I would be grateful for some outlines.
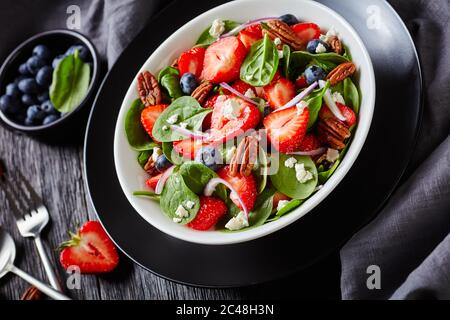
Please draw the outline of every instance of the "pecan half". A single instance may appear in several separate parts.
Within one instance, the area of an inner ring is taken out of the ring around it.
[[[157,79],[148,71],[144,71],[138,75],[137,82],[137,87],[140,98],[142,102],[146,107],[160,104],[162,99],[161,90],[158,83]]]
[[[339,65],[329,73],[326,79],[331,81],[330,82],[332,86],[333,86],[342,81],[348,77],[352,76],[355,72],[356,71],[356,67],[354,63],[350,62],[346,62]]]
[[[21,300],[42,300],[43,296],[42,292],[40,291],[35,287],[32,286],[28,288],[21,297]]]
[[[333,36],[328,39],[328,43],[334,52],[340,55],[343,53],[343,47],[342,43],[337,36]]]
[[[150,156],[147,162],[144,167],[144,169],[150,176],[154,176],[159,173],[158,172],[156,169],[155,162],[152,156]]]
[[[271,20],[266,23],[268,29],[263,29],[263,33],[268,35],[272,40],[279,38],[281,42],[290,46],[295,50],[299,50],[304,48],[305,44],[301,41],[293,30],[287,24],[280,20]]]
[[[195,89],[191,95],[194,98],[202,105],[206,100],[210,94],[214,87],[213,84],[206,80],[205,80]]]
[[[331,118],[321,119],[318,124],[318,137],[321,142],[326,144],[335,149],[340,150],[345,149],[345,140],[349,138],[351,134],[348,127],[344,123],[333,117],[329,117]]]
[[[234,177],[239,173],[240,175],[245,176],[249,176],[254,168],[257,159],[258,153],[258,148],[259,144],[257,139],[255,137],[247,136],[240,143],[235,153],[230,162],[230,175]]]

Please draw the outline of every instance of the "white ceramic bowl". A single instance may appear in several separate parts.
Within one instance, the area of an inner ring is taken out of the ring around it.
[[[219,245],[243,242],[258,238],[276,231],[294,222],[310,211],[329,195],[344,177],[355,161],[364,143],[369,130],[372,119],[375,101],[375,80],[373,68],[369,55],[363,43],[354,29],[338,14],[324,5],[308,0],[239,0],[222,5],[202,14],[182,27],[165,41],[157,50],[152,53],[139,72],[146,70],[156,73],[171,63],[182,52],[192,47],[203,30],[209,26],[215,18],[219,18],[245,22],[252,19],[270,16],[278,16],[288,13],[292,13],[302,20],[315,22],[325,30],[334,26],[350,50],[358,70],[357,76],[362,97],[358,126],[351,145],[346,155],[337,170],[320,191],[316,193],[301,206],[292,212],[278,220],[247,231],[228,233],[217,231],[200,232],[174,223],[162,212],[158,203],[131,195],[134,190],[145,190],[146,174],[138,164],[136,160],[137,154],[128,144],[124,128],[125,115],[131,104],[138,97],[136,89],[136,79],[131,84],[122,104],[116,126],[114,144],[114,153],[116,169],[122,189],[131,204],[140,215],[149,223],[160,230],[174,237],[190,242],[214,245]]]

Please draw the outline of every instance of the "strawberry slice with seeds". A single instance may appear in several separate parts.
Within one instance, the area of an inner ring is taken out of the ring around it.
[[[260,120],[260,114],[259,110],[256,106],[231,95],[221,95],[216,101],[212,115],[211,133],[209,139],[212,144],[222,143],[227,141],[242,134],[249,129],[256,128]],[[229,105],[231,104],[239,105],[239,107],[235,115],[229,115]]]
[[[279,152],[285,153],[298,151],[302,141],[304,139],[307,129],[309,118],[309,109],[305,108],[299,115],[297,107],[292,107],[287,109],[269,114],[264,120],[264,126],[269,140]]]
[[[146,182],[146,186],[149,188],[154,191],[156,188],[156,186],[162,175],[162,173],[155,176],[149,178]]]
[[[249,51],[252,46],[252,45],[258,41],[263,38],[262,29],[260,24],[256,25],[250,26],[239,32],[238,37],[239,39]]]
[[[299,23],[291,27],[301,41],[304,46],[305,46],[309,43],[308,42],[314,39],[318,39],[320,37],[321,33],[320,27],[316,24],[312,23]]]
[[[240,79],[238,79],[232,84],[232,88],[233,88],[237,91],[243,95],[245,95],[248,90],[251,90],[256,97],[256,92],[255,87],[252,86],[246,83]],[[232,93],[225,89],[223,89],[223,93],[226,94],[232,94]]]
[[[113,243],[108,236],[99,222],[95,221],[89,221],[80,228],[77,234],[71,233],[72,238],[69,240],[62,243],[60,247],[62,250],[60,254],[60,262],[65,269],[69,268],[71,266],[78,266],[81,273],[102,273],[109,272],[115,269],[119,261],[119,256]]]
[[[154,105],[156,106],[151,106],[147,107],[142,111],[141,116],[141,123],[146,132],[150,135],[151,138],[157,142],[153,137],[152,131],[155,123],[157,119],[161,114],[168,106],[169,105]]]
[[[203,106],[206,108],[213,109],[216,102],[219,97],[219,95],[213,95],[206,100]],[[209,113],[205,118],[202,124],[202,128],[204,132],[210,129],[211,127],[211,125],[212,113]]]
[[[246,56],[247,50],[240,40],[236,37],[227,37],[217,41],[207,48],[205,55],[201,79],[216,83],[226,82],[229,83],[239,78],[240,68]]]
[[[256,182],[254,177],[251,173],[249,176],[243,176],[238,174],[234,177],[230,175],[230,166],[226,166],[222,168],[216,173],[220,176],[219,177],[225,180],[232,185],[232,186],[236,191],[246,207],[249,212],[253,210],[257,195]],[[237,206],[242,210],[243,209],[238,199],[234,193],[230,193],[230,198],[233,202]]]
[[[189,227],[196,230],[205,231],[210,229],[215,226],[220,219],[225,215],[228,209],[225,203],[220,199],[214,197],[200,196],[200,208],[195,218],[189,223],[186,225]]]
[[[186,73],[190,73],[194,74],[197,78],[200,77],[203,69],[203,65],[206,49],[202,47],[195,47],[181,54],[178,60],[178,67],[181,76]]]
[[[187,159],[194,160],[195,158],[196,152],[201,148],[203,144],[201,140],[186,139],[181,141],[173,142],[173,149],[185,158]]]
[[[267,86],[264,87],[264,94],[268,101],[270,106],[275,109],[282,107],[296,96],[296,92],[294,84],[292,82],[285,78],[280,77]]]
[[[298,77],[296,81],[295,85],[297,89],[303,89],[307,87],[308,85],[306,79],[304,75],[302,75]]]
[[[310,133],[305,136],[300,145],[298,150],[301,151],[306,152],[316,150],[320,148],[322,146],[320,142],[316,136],[314,134]]]

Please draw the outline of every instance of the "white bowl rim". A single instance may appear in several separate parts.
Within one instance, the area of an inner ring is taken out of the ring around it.
[[[157,223],[148,216],[141,212],[131,192],[126,192],[127,178],[119,168],[118,158],[119,143],[118,134],[124,134],[123,125],[124,114],[129,107],[131,101],[135,99],[135,79],[131,84],[123,100],[116,125],[114,140],[114,159],[116,171],[121,187],[131,205],[146,221],[161,231],[176,238],[189,242],[207,245],[223,245],[239,243],[257,239],[277,231],[293,223],[308,213],[324,200],[344,178],[356,160],[364,144],[371,126],[374,110],[376,93],[375,74],[370,56],[362,40],[352,26],[339,14],[330,8],[320,3],[309,0],[295,0],[296,3],[302,3],[314,6],[330,15],[343,24],[361,49],[364,61],[368,67],[364,76],[367,77],[370,88],[369,92],[364,92],[364,99],[368,102],[364,104],[365,119],[359,118],[359,122],[350,146],[345,156],[337,169],[328,181],[324,184],[322,188],[305,201],[301,206],[276,221],[243,231],[230,233],[218,231],[201,232],[193,230],[189,233],[181,232],[176,227],[187,228],[173,223],[174,227],[167,227],[163,224]],[[171,43],[171,40],[199,21],[206,15],[213,11],[245,2],[252,2],[256,0],[240,0],[226,3],[211,9],[203,13],[184,25],[163,42],[148,58],[136,75],[144,70],[156,53],[167,45]],[[131,152],[135,151],[128,146]],[[209,236],[212,232],[215,236]],[[158,212],[163,215],[162,211]]]

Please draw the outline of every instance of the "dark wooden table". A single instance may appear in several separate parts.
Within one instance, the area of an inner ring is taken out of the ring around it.
[[[67,236],[69,230],[75,230],[87,220],[96,218],[87,198],[85,184],[83,178],[83,155],[82,146],[52,146],[12,132],[0,127],[0,156],[8,170],[19,169],[43,198],[51,215],[51,222],[42,234],[50,258],[61,277],[65,279],[67,275],[58,262],[58,252],[56,248]],[[75,299],[209,299],[286,298],[339,298],[339,282],[340,262],[337,254],[311,268],[289,278],[272,283],[239,289],[207,289],[184,286],[158,277],[136,265],[123,255],[118,268],[110,274],[98,276],[92,275],[81,275],[81,290],[72,290],[68,293]],[[15,222],[3,193],[0,191],[0,224],[10,232],[16,242],[17,250],[16,265],[40,279],[47,279],[32,240],[22,238],[18,232]],[[12,274],[0,279],[0,299],[18,299],[28,286],[23,280]]]

